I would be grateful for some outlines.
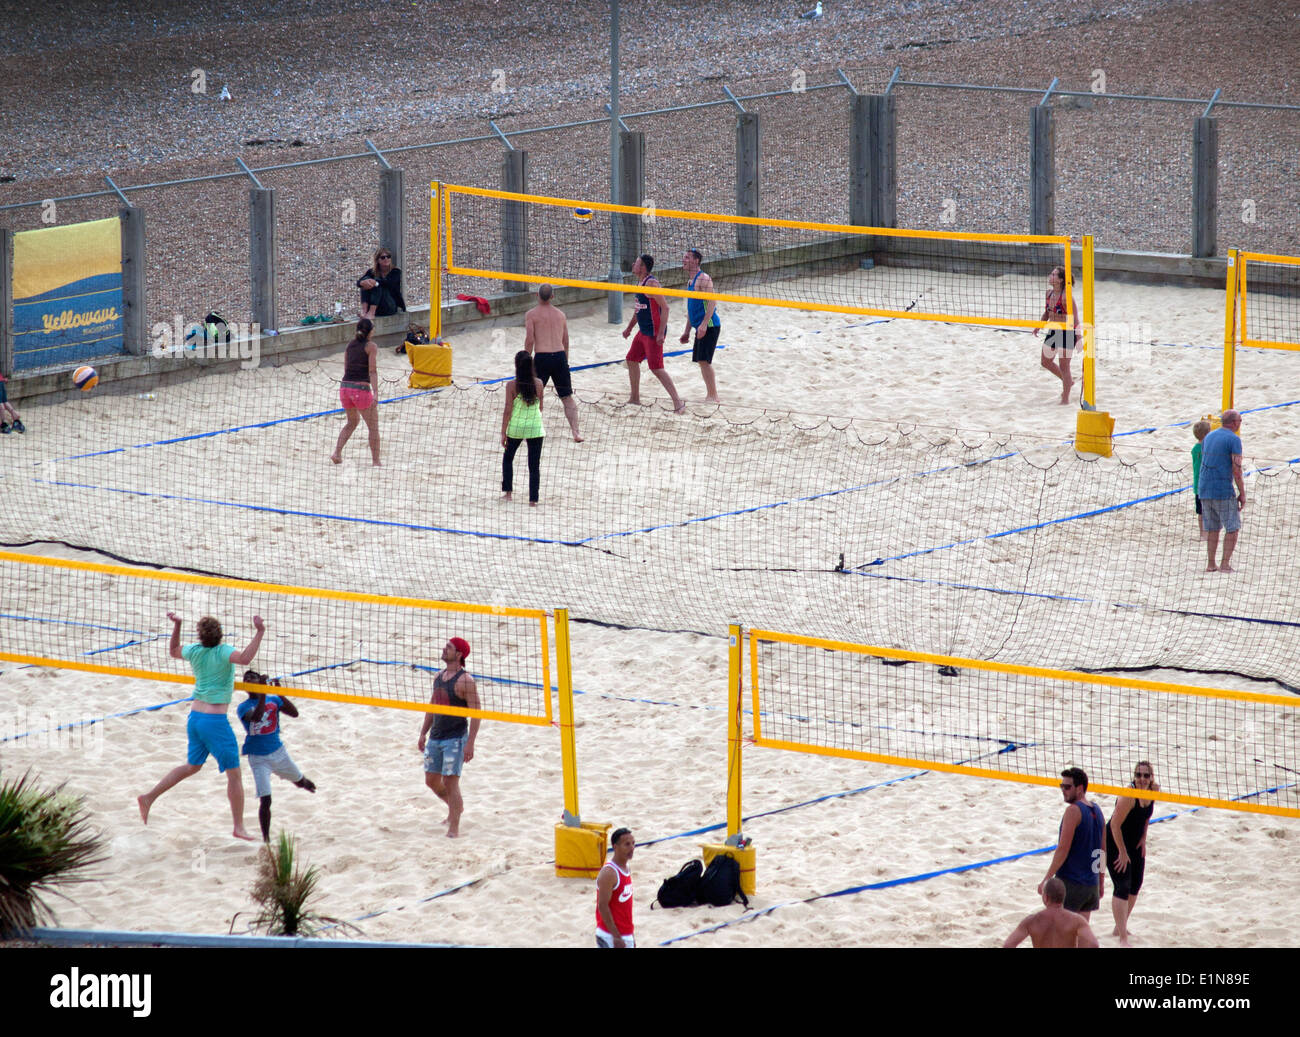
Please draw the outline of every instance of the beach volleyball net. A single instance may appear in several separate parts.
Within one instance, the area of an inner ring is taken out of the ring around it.
[[[224,641],[241,650],[254,636],[253,615],[262,615],[269,631],[250,667],[279,682],[285,693],[338,702],[448,713],[543,726],[552,724],[552,673],[546,611],[397,597],[327,588],[270,584],[189,573],[151,571],[134,566],[33,556],[3,550],[0,554],[0,582],[6,589],[0,620],[0,662],[23,665],[46,666],[193,686],[189,667],[170,657],[170,611],[182,616],[181,644],[196,641],[195,621],[208,614],[223,622]],[[480,706],[476,709],[430,706],[434,675],[442,669],[441,650],[451,637],[463,637],[472,647],[466,666],[475,677]],[[243,691],[262,687],[239,683]]]
[[[660,209],[653,205],[629,206],[443,184],[436,186],[431,248],[436,254],[441,233],[450,292],[523,291],[544,283],[605,291],[638,292],[631,265],[643,253],[656,257],[653,273],[664,287],[655,293],[671,301],[686,298],[884,318],[902,318],[1015,328],[1072,327],[1074,302],[1064,322],[1042,322],[1043,285],[1051,268],[1061,265],[1072,280],[1080,247],[1064,236],[983,234],[867,227]],[[690,291],[681,260],[688,249],[698,249],[716,290]],[[1086,265],[1079,281],[1086,301],[1092,299],[1092,274]],[[617,278],[611,272],[611,241],[618,241]]]
[[[1227,271],[1225,316],[1223,396],[1222,410],[1234,407],[1237,366],[1240,360],[1236,352],[1237,348],[1300,351],[1300,257],[1282,256],[1230,250]]]
[[[1090,791],[1126,796],[1135,762],[1153,761],[1161,789],[1156,798],[1176,803],[1300,817],[1300,769],[1297,758],[1300,699],[1293,695],[1193,686],[1118,675],[1099,675],[886,648],[749,628],[745,648],[754,745],[1055,787],[1063,767],[1080,766],[1089,774]]]
[[[541,508],[500,502],[502,384],[413,391],[393,381],[379,387],[384,466],[372,469],[359,432],[340,466],[326,460],[344,416],[336,406],[339,368],[311,363],[245,371],[157,387],[153,400],[99,393],[24,412],[32,432],[8,438],[0,457],[0,549],[74,548],[84,560],[229,580],[541,612],[566,605],[575,621],[717,636],[732,621],[848,642],[1071,670],[1180,669],[1207,685],[1228,673],[1300,688],[1294,588],[1300,585],[1300,559],[1289,539],[1300,496],[1294,465],[1246,460],[1253,521],[1237,552],[1243,568],[1230,580],[1204,578],[1187,452],[1125,446],[1110,458],[1083,457],[1064,443],[733,406],[681,420],[662,405],[638,406],[578,387],[585,444],[572,444],[561,408],[546,406]],[[529,646],[522,633],[420,629],[418,641],[358,649],[362,616],[432,618],[438,616],[358,602],[324,664],[361,695],[361,672],[381,683],[410,663],[434,664],[449,635]],[[83,581],[60,593],[60,577],[45,569],[29,579],[53,584],[30,615],[44,621],[76,608],[75,622],[108,623],[119,605]],[[170,592],[134,609],[130,630],[160,630],[170,608],[191,619],[192,609]],[[57,622],[25,622],[7,621],[28,640],[24,655],[79,657],[29,640],[56,636]],[[528,664],[506,678],[542,684],[537,645]],[[290,616],[334,637],[296,596]],[[129,636],[78,648],[135,652]],[[228,619],[245,624],[255,608],[246,596]],[[306,667],[296,649],[279,664],[285,673]]]

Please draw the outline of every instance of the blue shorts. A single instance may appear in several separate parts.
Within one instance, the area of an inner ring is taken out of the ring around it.
[[[227,715],[202,713],[191,711],[187,722],[188,748],[187,762],[192,766],[202,766],[210,754],[216,759],[220,772],[239,768],[239,749]]]
[[[468,732],[464,735],[449,739],[435,740],[431,739],[426,742],[424,768],[426,773],[447,776],[460,776],[463,767],[465,746],[468,740]]]

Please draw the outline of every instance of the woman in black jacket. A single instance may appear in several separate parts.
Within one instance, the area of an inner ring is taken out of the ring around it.
[[[369,319],[391,315],[399,310],[405,312],[406,308],[401,289],[401,270],[394,267],[391,252],[385,248],[380,248],[375,254],[374,263],[356,283],[361,290],[361,317]]]

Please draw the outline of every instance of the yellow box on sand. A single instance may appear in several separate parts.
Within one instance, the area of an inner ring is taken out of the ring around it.
[[[751,845],[743,849],[724,844],[704,844],[702,848],[703,854],[703,863],[706,870],[715,856],[729,854],[736,859],[740,867],[740,890],[747,896],[751,897],[755,895],[756,887],[756,848]]]
[[[416,389],[434,388],[452,384],[452,350],[449,344],[440,342],[427,344],[406,343],[406,354],[412,366],[412,370],[409,380],[409,387]]]
[[[556,876],[561,877],[573,877],[595,879],[606,859],[609,834],[613,826],[607,823],[581,822],[580,826],[571,826],[560,823],[555,826],[555,842]]]

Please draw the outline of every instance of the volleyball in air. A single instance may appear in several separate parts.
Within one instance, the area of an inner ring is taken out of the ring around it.
[[[88,392],[93,389],[98,384],[99,378],[97,371],[92,366],[81,366],[74,371],[73,376],[73,381],[77,388],[84,392]]]
[[[575,208],[573,211],[573,217],[576,221],[585,223],[590,222],[594,214],[594,210],[587,208]]]

